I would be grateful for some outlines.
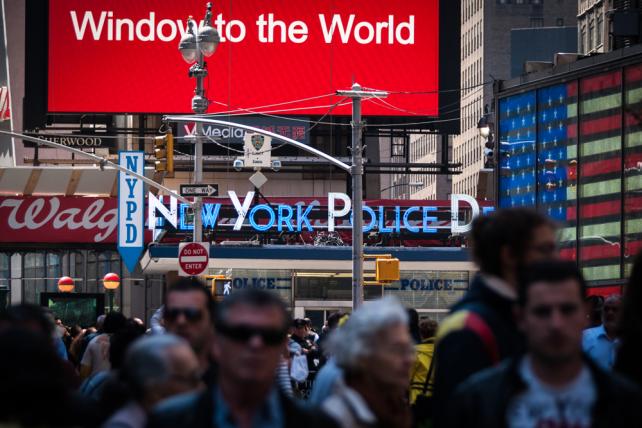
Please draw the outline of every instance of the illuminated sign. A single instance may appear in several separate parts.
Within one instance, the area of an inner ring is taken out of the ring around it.
[[[250,227],[259,233],[271,230],[295,232],[311,232],[316,229],[322,228],[332,232],[338,229],[351,228],[351,201],[347,194],[334,192],[328,194],[327,222],[322,225],[314,224],[309,220],[316,203],[291,205],[283,204],[274,205],[262,204],[251,205],[254,200],[255,192],[249,191],[242,200],[234,191],[227,191],[237,217],[230,223],[225,223],[235,231],[239,231],[244,227]],[[471,222],[460,224],[459,214],[460,202],[468,203],[472,212],[471,218],[493,211],[493,207],[480,207],[477,201],[469,195],[453,194],[451,198],[451,222],[446,227],[438,223],[436,215],[437,206],[384,207],[363,205],[364,221],[363,232],[375,230],[381,233],[398,233],[402,230],[412,233],[437,233],[438,229],[448,228],[452,234],[461,234],[469,231]],[[158,232],[166,220],[175,228],[181,230],[193,230],[193,225],[189,222],[190,210],[189,204],[179,204],[175,198],[169,196],[169,208],[155,195],[148,193],[148,228]],[[219,225],[222,203],[203,203],[202,214],[203,228],[214,228]],[[394,220],[391,225],[385,219],[384,210],[392,208],[395,212]],[[338,220],[347,220],[347,224],[342,221],[340,225]]]
[[[379,116],[437,116],[439,112],[439,89],[453,89],[459,85],[443,86],[445,81],[458,73],[444,73],[439,64],[451,55],[453,63],[459,59],[453,53],[460,37],[446,37],[459,28],[458,21],[442,22],[442,12],[452,0],[408,0],[393,2],[381,0],[319,1],[282,0],[278,1],[233,0],[214,3],[212,23],[220,35],[221,41],[216,53],[207,60],[209,76],[206,80],[207,96],[210,101],[209,113],[274,105],[264,112],[322,116],[339,98],[333,95],[337,89],[348,89],[355,80],[364,86],[392,91],[386,102],[368,101],[363,104],[363,114]],[[197,0],[171,1],[133,0],[48,0],[48,112],[143,113],[191,113],[191,100],[195,83],[187,75],[188,66],[177,49],[179,40],[186,32],[186,18],[191,15],[201,20],[205,12],[205,2]],[[350,104],[336,106],[332,114],[350,115]],[[444,42],[451,44],[452,52],[441,52]],[[297,103],[281,103],[304,99]]]

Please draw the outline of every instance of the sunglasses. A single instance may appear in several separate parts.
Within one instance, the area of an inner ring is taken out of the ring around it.
[[[219,323],[216,327],[216,331],[226,337],[234,341],[246,343],[252,338],[258,335],[266,346],[275,346],[282,343],[286,336],[286,331],[282,329],[264,328],[255,327],[244,325],[236,325],[232,326]]]
[[[202,310],[194,308],[165,308],[163,315],[164,319],[168,321],[172,322],[179,318],[182,313],[188,322],[196,322],[201,320],[203,315]]]

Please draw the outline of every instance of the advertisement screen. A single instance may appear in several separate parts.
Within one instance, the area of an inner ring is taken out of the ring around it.
[[[212,24],[219,32],[221,41],[214,55],[206,59],[209,74],[203,85],[210,103],[208,112],[255,111],[295,115],[325,115],[341,98],[334,95],[336,90],[349,89],[354,81],[366,88],[390,91],[389,98],[363,100],[363,114],[373,116],[439,116],[439,90],[444,89],[440,71],[440,37],[440,0],[407,0],[394,2],[382,0],[311,1],[291,0],[227,0],[213,3]],[[168,1],[136,0],[50,0],[48,18],[48,111],[52,113],[190,113],[195,80],[188,76],[189,65],[184,61],[178,49],[180,39],[187,30],[187,18],[192,15],[200,24],[205,14],[205,0]],[[352,107],[348,101],[336,105],[331,115],[349,115]],[[459,46],[458,34],[450,43]],[[457,50],[452,61],[460,58]]]

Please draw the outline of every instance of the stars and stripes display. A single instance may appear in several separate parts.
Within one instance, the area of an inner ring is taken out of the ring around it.
[[[636,253],[642,249],[642,64],[620,69],[500,98],[498,124],[499,208],[534,207],[561,223],[560,243],[563,258],[577,260],[587,280],[607,282],[624,278]]]
[[[624,73],[625,89],[624,116],[625,127],[624,131],[625,155],[624,161],[625,195],[624,205],[625,215],[625,246],[624,250],[625,276],[629,275],[634,256],[642,249],[642,63],[625,69]]]
[[[499,206],[504,208],[534,206],[536,205],[536,149],[535,145],[536,135],[536,95],[534,90],[525,93],[501,99],[499,103],[499,185],[500,189]]]
[[[588,279],[597,280],[609,280],[621,278],[622,193],[622,74],[620,70],[584,78],[579,81],[579,169],[578,250],[578,259],[583,272]]]

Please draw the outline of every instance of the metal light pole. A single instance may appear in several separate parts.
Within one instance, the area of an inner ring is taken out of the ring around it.
[[[195,114],[205,114],[209,104],[204,91],[204,79],[208,73],[204,57],[213,55],[220,41],[217,30],[211,26],[212,8],[212,3],[208,2],[203,27],[199,30],[197,23],[189,16],[187,23],[188,30],[179,43],[179,49],[185,61],[193,65],[189,68],[189,76],[196,78],[196,86],[192,100],[192,109]],[[194,155],[194,184],[200,184],[203,179],[203,142],[202,138],[203,130],[202,123],[196,122],[196,135]],[[202,197],[195,197],[193,202],[194,220],[193,243],[202,240]]]
[[[363,126],[361,120],[361,99],[373,97],[384,98],[388,95],[387,92],[379,91],[363,91],[361,86],[357,83],[354,83],[350,91],[337,91],[337,95],[352,98],[352,165],[351,169],[352,181],[352,211],[353,215],[352,236],[352,305],[355,310],[363,304],[363,215],[362,211],[363,199],[362,181],[363,173],[363,166],[362,147],[361,143]]]

